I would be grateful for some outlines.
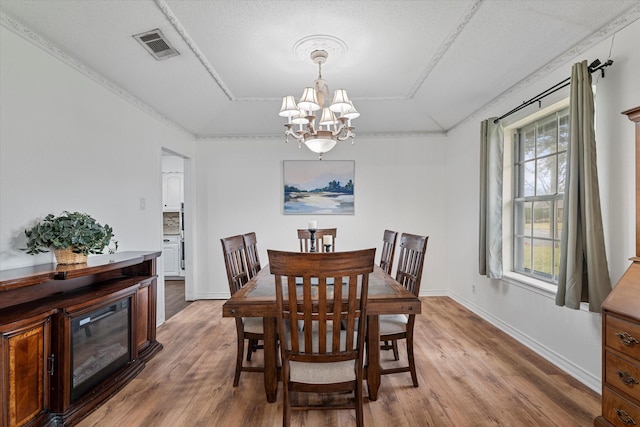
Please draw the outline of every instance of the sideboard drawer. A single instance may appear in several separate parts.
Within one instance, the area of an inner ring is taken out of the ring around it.
[[[607,313],[606,316],[606,328],[604,337],[605,345],[622,352],[631,357],[640,360],[640,325],[626,321]]]
[[[634,404],[606,387],[603,389],[603,416],[614,425],[620,427],[626,427],[640,424],[640,407]]]
[[[640,361],[636,360],[631,360],[615,355],[607,350],[605,357],[606,361],[605,382],[610,385],[625,393],[632,398],[640,402]]]

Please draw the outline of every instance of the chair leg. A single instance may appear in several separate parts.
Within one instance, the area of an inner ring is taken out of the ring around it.
[[[363,386],[361,381],[356,386],[355,393],[356,419],[356,423],[357,427],[364,427],[363,410]]]
[[[290,427],[291,407],[290,398],[289,394],[288,385],[283,380],[283,427]]]
[[[397,340],[392,340],[391,345],[393,352],[395,362],[399,360],[399,355],[398,351]]]
[[[240,374],[242,369],[243,358],[244,348],[244,338],[238,335],[237,342],[237,349],[236,366],[234,379],[233,386],[237,387],[239,383]]]
[[[411,375],[413,384],[414,387],[418,387],[418,383],[414,358],[413,345],[413,338],[412,334],[407,334],[406,342],[407,346],[408,361]]]
[[[248,348],[246,358],[246,360],[250,362],[251,360],[252,354],[255,350],[255,348],[257,344],[257,340],[251,339],[249,339],[248,342]]]

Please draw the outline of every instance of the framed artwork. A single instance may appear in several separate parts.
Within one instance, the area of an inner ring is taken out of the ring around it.
[[[306,215],[311,214],[345,215],[354,214],[354,197],[355,161],[283,161],[284,214],[302,214]]]

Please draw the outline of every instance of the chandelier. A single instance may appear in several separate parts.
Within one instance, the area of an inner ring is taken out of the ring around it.
[[[351,120],[357,118],[360,114],[349,99],[346,90],[342,89],[335,90],[333,100],[329,106],[324,105],[329,96],[329,88],[327,83],[322,77],[322,67],[328,56],[328,52],[324,50],[314,50],[310,55],[312,62],[318,65],[318,77],[315,81],[313,87],[306,87],[297,103],[292,95],[283,97],[281,109],[279,115],[288,119],[286,124],[285,139],[289,143],[289,136],[298,141],[299,148],[303,144],[312,151],[319,154],[319,159],[322,160],[322,155],[334,148],[338,141],[343,141],[351,138],[353,144],[355,136],[354,129],[351,125]]]

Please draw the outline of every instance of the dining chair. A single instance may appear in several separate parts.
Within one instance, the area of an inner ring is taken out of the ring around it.
[[[394,231],[389,230],[385,230],[383,237],[383,244],[380,262],[380,266],[386,273],[390,275],[392,271],[396,242],[398,233]]]
[[[320,253],[325,252],[325,248],[323,244],[323,236],[332,236],[332,244],[329,252],[335,252],[335,243],[337,232],[337,228],[329,228],[327,229],[317,229],[315,233],[315,242],[316,252]],[[297,229],[300,246],[300,252],[310,252],[311,246],[311,234],[308,229]]]
[[[257,240],[255,232],[251,232],[243,235],[243,238],[246,251],[247,269],[248,267],[249,278],[253,278],[260,270],[261,268],[257,246]]]
[[[252,355],[257,349],[264,348],[260,341],[264,342],[263,321],[262,317],[236,317],[237,345],[236,365],[233,386],[238,386],[241,371],[250,372],[264,372],[264,366],[244,366],[243,361],[245,340],[248,340],[248,344],[246,360],[250,363]],[[246,250],[243,235],[239,235],[220,239],[222,247],[230,292],[232,296],[243,287],[249,280],[249,271],[247,267]]]
[[[405,372],[411,372],[413,387],[418,387],[418,383],[414,358],[413,345],[415,315],[396,314],[398,315],[379,315],[379,321],[380,341],[385,343],[380,346],[380,350],[393,350],[394,360],[399,360],[397,340],[406,339],[408,366],[392,368],[380,368],[381,375]],[[428,236],[424,236],[402,233],[399,246],[399,261],[396,274],[396,280],[405,288],[417,296],[419,295],[422,274],[428,240]]]
[[[282,367],[283,397],[283,426],[289,426],[292,410],[331,409],[355,409],[357,426],[363,426],[363,360],[369,275],[374,269],[375,248],[348,252],[314,254],[268,250],[270,272],[275,275],[275,287]],[[340,393],[333,399],[324,399],[320,405],[300,403],[293,393]],[[339,399],[347,391],[349,395]]]

